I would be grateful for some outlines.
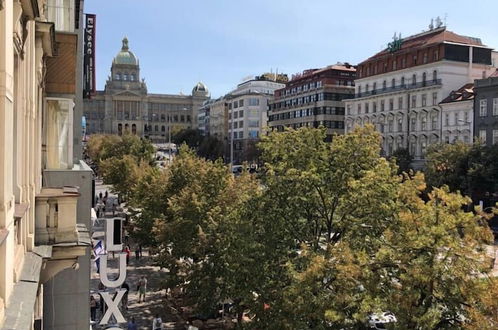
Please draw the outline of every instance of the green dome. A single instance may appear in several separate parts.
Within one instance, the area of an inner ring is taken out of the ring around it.
[[[122,48],[120,52],[115,57],[113,62],[116,64],[134,65],[138,65],[138,63],[137,59],[134,54],[130,51],[129,50],[128,43],[128,39],[125,37],[122,41]]]

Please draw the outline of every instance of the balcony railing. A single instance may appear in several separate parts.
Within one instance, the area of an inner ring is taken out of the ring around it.
[[[410,84],[398,85],[393,87],[389,87],[372,90],[354,94],[356,99],[357,98],[368,96],[377,95],[394,92],[398,91],[409,90],[425,87],[442,85],[441,79],[435,79],[437,80],[432,80],[419,82],[414,84]]]
[[[36,197],[36,203],[35,220],[36,226],[35,245],[48,245],[62,243],[71,243],[78,242],[77,211],[77,202],[80,195],[76,187],[66,187],[60,188],[42,188],[41,192]]]

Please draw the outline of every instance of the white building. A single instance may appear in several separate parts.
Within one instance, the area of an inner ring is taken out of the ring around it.
[[[473,118],[474,98],[475,96],[473,83],[463,85],[460,89],[451,92],[449,96],[444,99],[440,104],[442,115],[442,142],[449,143],[453,143],[459,141],[466,143],[473,143]]]
[[[254,145],[266,128],[268,120],[268,103],[273,97],[275,90],[285,87],[285,84],[263,79],[256,78],[239,84],[236,89],[231,92],[226,96],[228,105],[228,133],[229,141],[233,149],[233,163],[239,163],[246,160],[250,161],[254,160],[255,149]]]
[[[374,124],[383,135],[382,149],[387,156],[399,148],[408,148],[414,159],[415,167],[422,166],[425,152],[429,144],[442,141],[443,117],[439,103],[452,92],[465,84],[489,75],[494,69],[492,64],[495,54],[477,38],[462,36],[446,30],[443,25],[425,32],[405,38],[395,37],[386,49],[358,64],[355,99],[346,100],[346,132],[351,131],[355,125]]]

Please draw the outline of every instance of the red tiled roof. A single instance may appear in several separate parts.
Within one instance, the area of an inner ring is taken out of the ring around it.
[[[456,91],[452,91],[449,96],[448,96],[439,103],[450,103],[454,102],[465,101],[474,99],[475,94],[474,93],[474,84],[472,83],[467,83]]]
[[[402,38],[401,48],[397,52],[414,49],[447,42],[455,43],[485,47],[480,40],[481,39],[459,35],[451,31],[447,31],[445,27],[431,30],[405,38]],[[391,53],[387,48],[360,63],[360,65],[373,59],[379,58]]]

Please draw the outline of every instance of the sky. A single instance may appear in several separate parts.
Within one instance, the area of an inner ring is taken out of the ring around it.
[[[431,19],[439,16],[446,19],[447,29],[459,34],[481,38],[483,43],[498,50],[498,1],[494,0],[447,0],[377,1],[293,0],[85,0],[85,13],[97,14],[96,34],[97,38],[96,50],[97,88],[102,90],[109,75],[112,60],[121,48],[121,40],[127,35],[130,49],[140,60],[141,78],[145,78],[149,93],[188,94],[199,80],[205,83],[214,98],[224,95],[233,89],[245,78],[276,70],[290,75],[312,68],[319,68],[339,62],[359,63],[384,48],[396,32],[405,37],[427,30]]]

